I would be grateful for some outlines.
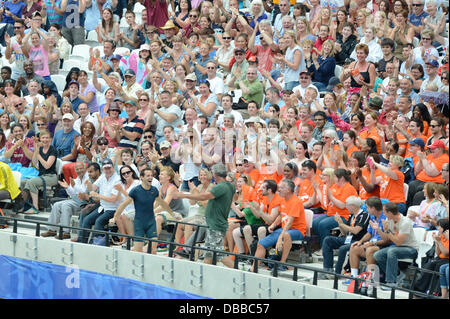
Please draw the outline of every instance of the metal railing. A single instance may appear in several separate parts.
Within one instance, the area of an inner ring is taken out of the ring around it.
[[[110,246],[112,237],[115,236],[127,238],[126,249],[131,250],[131,239],[149,242],[147,253],[151,253],[152,243],[165,244],[169,246],[168,253],[168,257],[173,258],[176,247],[190,248],[189,260],[194,262],[196,250],[205,251],[210,251],[213,255],[211,264],[216,265],[218,255],[234,256],[234,269],[239,269],[239,262],[245,260],[253,260],[253,272],[258,274],[258,262],[263,262],[272,266],[272,276],[277,278],[279,274],[278,270],[280,266],[290,267],[293,268],[292,281],[299,281],[298,270],[304,270],[313,272],[313,276],[312,285],[317,286],[319,273],[333,276],[333,289],[339,290],[339,279],[349,279],[355,281],[355,288],[353,293],[357,294],[361,294],[359,287],[361,283],[369,285],[373,288],[371,297],[377,298],[377,285],[389,287],[391,291],[390,299],[395,299],[395,295],[396,291],[402,291],[408,293],[408,298],[411,299],[415,296],[420,298],[429,299],[441,299],[440,297],[424,293],[401,287],[391,287],[384,284],[371,282],[361,278],[347,276],[300,264],[294,264],[263,258],[204,247],[196,246],[199,231],[201,227],[208,228],[207,225],[196,224],[180,221],[167,221],[167,224],[175,224],[173,232],[169,241],[118,233],[70,226],[64,226],[36,220],[23,219],[7,216],[4,219],[12,221],[13,227],[13,234],[18,232],[18,222],[36,224],[35,236],[40,237],[41,225],[56,227],[59,229],[57,238],[63,240],[63,229],[82,231],[94,234],[105,235],[105,246]],[[197,227],[193,235],[194,240],[192,245],[177,243],[174,240],[177,228],[179,224],[189,225]],[[415,268],[414,278],[412,288],[417,274],[420,271],[433,273],[436,276],[440,276],[440,273],[428,270],[410,266],[410,268]]]

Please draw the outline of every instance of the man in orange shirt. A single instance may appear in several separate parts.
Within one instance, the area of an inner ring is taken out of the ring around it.
[[[282,180],[278,188],[279,194],[284,200],[279,208],[280,214],[274,222],[269,226],[268,231],[271,233],[266,237],[259,241],[255,255],[255,257],[262,258],[265,256],[267,248],[268,249],[275,246],[277,251],[282,251],[281,262],[285,262],[288,256],[292,246],[292,241],[305,239],[306,233],[306,222],[304,209],[302,201],[294,194],[295,190],[295,184],[290,180]],[[281,265],[278,268],[279,271],[287,270],[285,266]],[[249,271],[254,271],[255,263]]]
[[[425,183],[428,182],[443,183],[444,181],[441,174],[441,169],[444,164],[449,162],[449,155],[445,153],[445,143],[441,140],[436,140],[427,148],[431,150],[431,154],[427,156],[422,152],[416,152],[419,159],[416,169],[416,180],[410,183],[409,186],[407,202],[407,206],[416,205],[420,205],[419,198],[415,199],[415,195],[422,191]]]
[[[299,184],[298,188],[298,192],[297,196],[302,200],[304,207],[313,210],[314,213],[322,213],[324,212],[316,196],[315,191],[313,185],[313,180],[318,184],[322,183],[320,177],[316,175],[317,168],[315,163],[311,160],[305,160],[301,165],[301,174],[303,181]]]

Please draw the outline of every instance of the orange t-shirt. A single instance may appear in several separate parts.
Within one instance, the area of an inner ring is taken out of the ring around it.
[[[261,201],[262,196],[262,192],[261,187],[265,180],[273,180],[278,184],[283,176],[278,175],[277,170],[273,173],[269,173],[268,174],[267,169],[265,164],[263,164],[262,163],[258,181],[255,184],[254,188],[257,194],[258,203],[260,201]]]
[[[379,197],[380,197],[380,187],[377,186],[375,190],[373,192],[369,193],[365,190],[362,184],[360,182],[359,191],[359,197],[364,200],[374,196]],[[369,184],[370,182],[370,171],[368,168],[364,167],[362,170],[362,174],[365,179]],[[375,172],[375,177],[381,176],[381,174],[383,174],[380,170],[376,169]]]
[[[289,201],[283,200],[280,207],[281,219],[281,225],[283,229],[285,225],[289,216],[294,217],[293,222],[290,229],[297,229],[301,232],[303,236],[306,236],[306,222],[304,209],[303,202],[296,195],[292,195]]]
[[[332,192],[334,197],[338,200],[345,203],[346,199],[351,196],[358,196],[356,190],[350,183],[346,182],[346,184],[342,186],[338,186],[337,184],[332,185],[330,188]],[[327,214],[329,216],[333,216],[337,213],[342,217],[346,218],[347,220],[350,214],[350,213],[346,208],[342,209],[341,209],[337,207],[330,201],[328,201],[328,205]]]
[[[363,139],[370,138],[372,138],[376,143],[377,151],[380,155],[382,153],[381,150],[381,137],[378,135],[377,128],[375,127],[370,130],[365,130],[361,132],[359,136]]]
[[[346,150],[346,155],[347,153],[348,158],[350,158],[354,151],[355,152],[360,150],[354,145]]]
[[[309,200],[313,195],[314,197],[314,189],[311,181],[307,179],[304,179],[300,184],[298,188],[298,193],[297,195],[302,201],[304,203]],[[314,176],[313,178],[319,185],[323,183],[322,182],[319,176],[315,175]],[[312,206],[313,208],[320,207],[320,200],[319,202],[315,204]]]
[[[449,247],[449,239],[446,239],[444,235],[441,235],[441,243],[442,243],[444,247],[448,249]],[[446,256],[441,252],[439,255],[439,257],[442,259],[446,259],[444,258],[448,259],[449,257],[450,256]]]
[[[243,203],[248,201],[249,202],[256,201],[256,193],[254,188],[247,185],[242,185],[242,201]]]
[[[380,186],[380,197],[387,199],[391,202],[398,203],[405,203],[404,186],[404,174],[399,170],[394,170],[399,179],[395,180],[384,174],[383,182]]]
[[[259,179],[260,174],[259,170],[257,170],[256,168],[254,169],[249,173],[247,175],[251,178],[253,185],[256,185]]]
[[[264,212],[270,215],[273,208],[280,207],[284,200],[277,192],[269,203],[269,198],[266,196],[262,196],[261,204],[263,204],[264,210]]]
[[[436,158],[431,154],[426,157],[426,158],[429,163],[433,163],[437,170],[441,171],[442,167],[444,164],[449,162],[449,155],[444,153],[443,154]],[[424,182],[428,182],[443,183],[444,181],[441,174],[438,175],[434,177],[428,176],[425,171],[425,169],[422,169],[418,175],[416,176],[416,180],[417,179]]]

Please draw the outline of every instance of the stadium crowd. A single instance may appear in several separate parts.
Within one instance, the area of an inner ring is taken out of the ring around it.
[[[284,263],[295,240],[306,239],[309,225],[319,244],[315,254],[323,256],[324,270],[342,273],[345,256],[349,252],[349,274],[358,277],[360,258],[380,268],[389,286],[399,285],[398,259],[416,258],[419,245],[414,228],[434,229],[435,257],[421,267],[443,273],[439,281],[423,275],[414,289],[448,296],[449,124],[448,1],[438,0],[191,0],[8,0],[0,8],[1,79],[0,88],[0,199],[15,199],[22,203],[20,213],[40,214],[42,189],[56,186],[54,195],[63,199],[52,205],[49,221],[54,224],[42,236],[56,236],[59,225],[69,226],[72,215],[80,215],[79,227],[100,230],[115,223],[119,233],[155,239],[172,219],[191,223],[177,227],[175,241],[189,243],[197,225],[207,225],[205,243],[207,247],[263,257],[274,247]],[[102,238],[81,230],[73,241],[101,244]],[[21,172],[21,185],[15,185],[12,175],[16,171]],[[221,262],[232,268],[232,257],[224,257]],[[134,250],[146,249],[142,242],[134,241]],[[333,251],[338,248],[338,263],[333,266]],[[189,249],[178,249],[178,256],[187,256]],[[71,238],[69,230],[64,228],[63,239]],[[337,227],[341,236],[329,235]],[[124,237],[115,244],[124,244]]]

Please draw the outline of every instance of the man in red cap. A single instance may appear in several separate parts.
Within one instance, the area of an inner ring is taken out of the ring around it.
[[[409,184],[408,196],[407,201],[407,206],[416,205],[421,204],[415,198],[418,193],[423,190],[424,184],[427,182],[443,183],[444,179],[442,178],[441,171],[444,164],[449,162],[449,155],[445,153],[445,143],[441,140],[436,140],[428,148],[432,152],[428,156],[423,152],[420,151],[416,153],[419,158],[415,171],[416,175],[416,180]]]

